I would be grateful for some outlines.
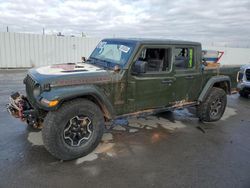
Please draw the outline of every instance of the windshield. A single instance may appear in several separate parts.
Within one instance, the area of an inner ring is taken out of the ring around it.
[[[117,41],[115,41],[104,40],[100,42],[92,53],[90,57],[91,63],[95,63],[102,66],[110,68],[112,68],[116,65],[119,65],[121,68],[125,66],[129,59],[134,49],[134,45],[135,46],[133,43],[129,43]]]

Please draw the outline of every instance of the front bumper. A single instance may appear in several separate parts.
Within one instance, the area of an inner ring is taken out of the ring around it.
[[[22,121],[26,121],[27,124],[35,128],[41,128],[42,126],[42,121],[39,117],[39,114],[37,110],[33,109],[27,98],[23,95],[22,95],[18,92],[14,92],[10,97],[10,102],[11,103],[7,104],[7,109],[8,111],[13,117],[18,118]]]
[[[237,89],[240,91],[245,91],[250,93],[250,80],[249,82],[243,81],[245,82],[239,82],[237,86]]]

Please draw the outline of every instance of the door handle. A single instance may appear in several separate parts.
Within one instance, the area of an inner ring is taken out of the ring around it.
[[[170,85],[174,82],[171,80],[162,80],[161,82],[162,84],[166,84]]]
[[[189,79],[194,79],[194,76],[187,76],[184,78]]]

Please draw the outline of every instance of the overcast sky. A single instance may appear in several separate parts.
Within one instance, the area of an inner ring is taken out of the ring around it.
[[[64,34],[69,35],[78,35],[83,31],[87,36],[110,37],[150,37],[157,38],[161,37],[165,38],[191,40],[205,42],[213,42],[230,45],[250,46],[250,0],[152,0],[89,0],[75,1],[53,0],[28,0],[24,1],[18,0],[0,0],[0,31],[5,31],[8,24],[10,31],[21,32],[42,33],[43,26],[48,34],[55,33],[60,31]]]

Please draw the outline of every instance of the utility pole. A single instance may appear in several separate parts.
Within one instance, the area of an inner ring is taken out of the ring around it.
[[[43,28],[43,35],[45,35],[45,28]]]
[[[9,31],[8,25],[6,29],[7,31],[8,33]]]

